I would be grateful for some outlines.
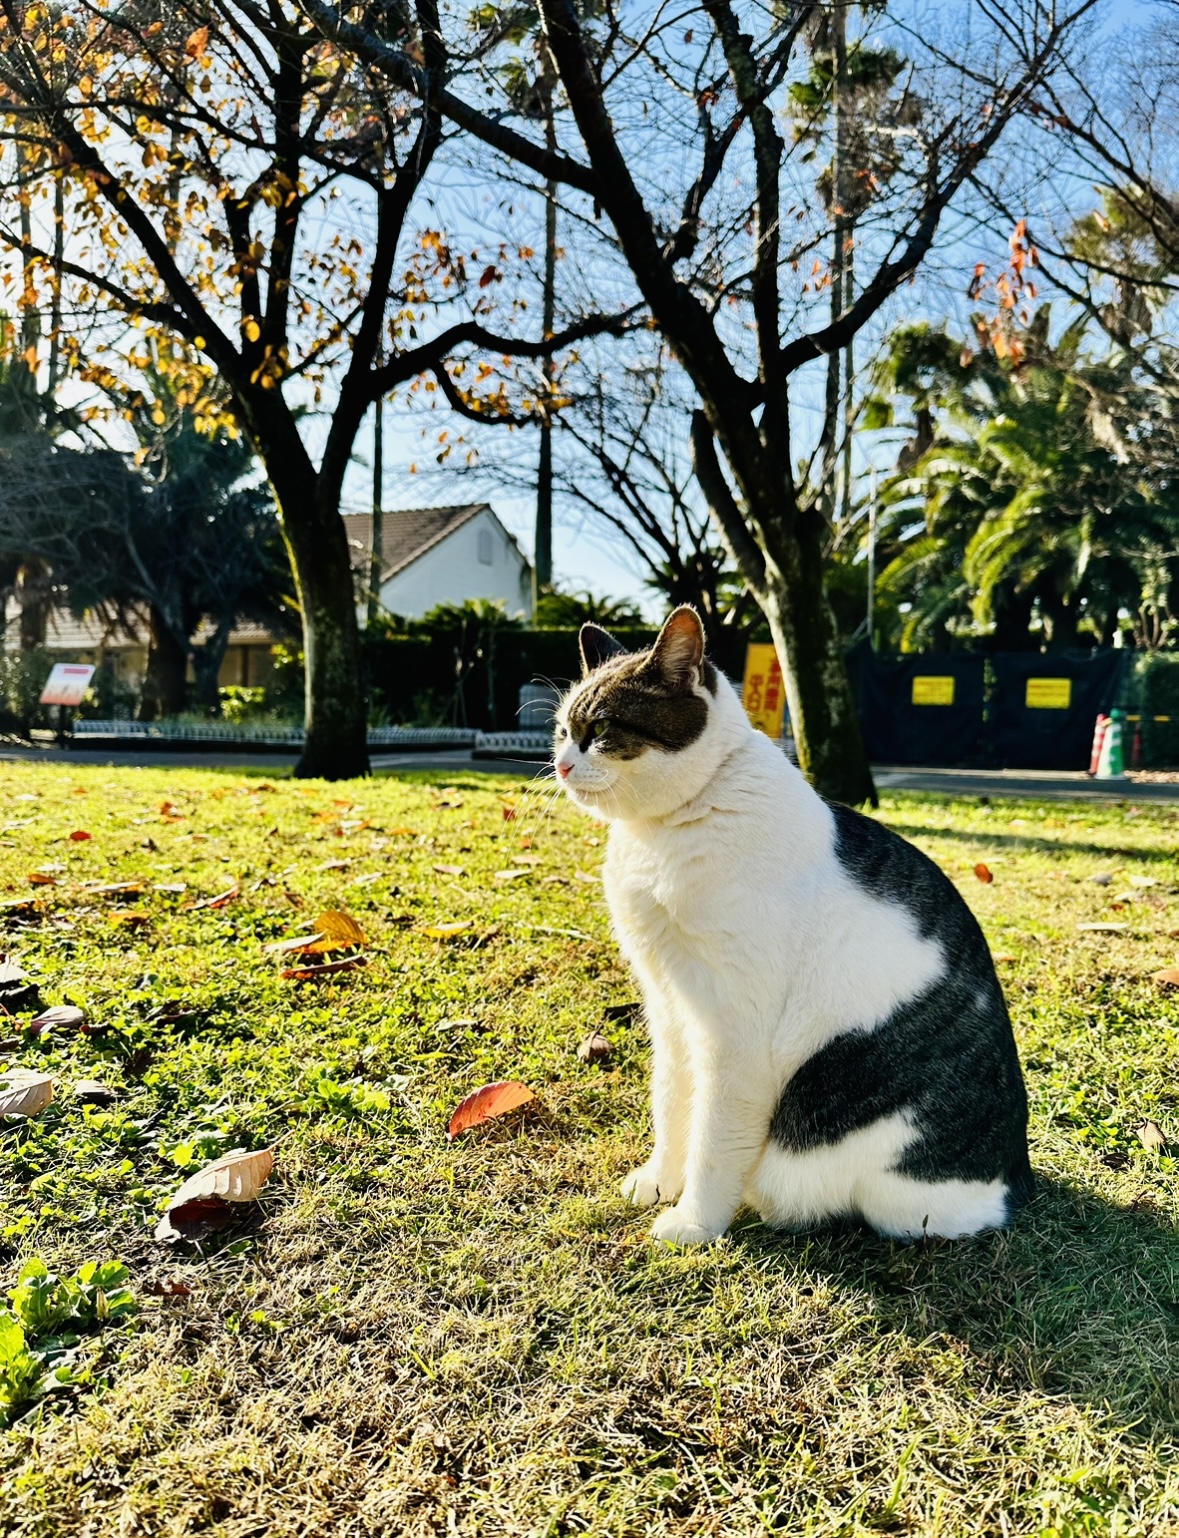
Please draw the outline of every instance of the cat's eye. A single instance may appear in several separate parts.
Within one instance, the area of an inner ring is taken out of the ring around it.
[[[557,740],[565,740],[569,735],[568,728],[563,724],[558,724],[556,731]]]
[[[593,742],[602,736],[608,728],[609,722],[602,717],[591,722],[587,728],[586,737],[586,742]]]

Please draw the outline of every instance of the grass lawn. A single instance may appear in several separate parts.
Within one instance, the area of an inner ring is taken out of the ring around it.
[[[53,1073],[58,1098],[34,1120],[0,1129],[0,1280],[6,1293],[31,1255],[66,1273],[91,1260],[125,1260],[140,1312],[88,1332],[77,1361],[83,1387],[50,1397],[0,1430],[0,1531],[42,1538],[214,1534],[229,1538],[345,1538],[365,1534],[809,1534],[1179,1534],[1177,1161],[1135,1131],[1147,1119],[1179,1137],[1179,993],[1149,979],[1179,961],[1179,811],[887,796],[880,815],[943,864],[978,915],[998,956],[1028,1076],[1040,1194],[1011,1235],[906,1248],[851,1228],[801,1237],[773,1235],[745,1213],[728,1239],[705,1251],[656,1250],[617,1185],[646,1149],[645,1052],[640,1022],[616,1009],[636,996],[611,944],[598,877],[606,831],[500,777],[382,779],[342,789],[230,772],[5,767],[0,857],[1,946],[39,986],[43,1003],[82,1005],[90,1029],[56,1025],[36,1035],[0,1019],[0,1063]],[[237,1146],[275,1149],[275,1170],[258,1203],[197,1249],[152,1238],[165,1199],[201,1163]],[[264,944],[309,930],[329,906],[353,913],[371,941],[368,967],[315,983],[289,980]],[[474,1087],[509,1076],[534,1086],[540,1106],[447,1142],[448,1112]],[[608,1058],[584,1064],[576,1045],[595,1026],[614,1044]],[[77,1081],[98,1079],[119,1093],[107,1108],[80,1103]],[[84,883],[151,882],[141,893],[93,893]],[[432,938],[430,927],[464,921],[456,939]],[[185,906],[239,886],[222,907]]]

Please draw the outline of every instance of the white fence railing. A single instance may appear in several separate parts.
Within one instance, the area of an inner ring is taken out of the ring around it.
[[[73,725],[73,738],[101,737],[140,742],[147,741],[182,744],[188,743],[300,747],[304,740],[304,728],[298,727],[262,726],[233,726],[227,723],[149,723],[119,720],[79,719]],[[383,727],[370,729],[367,735],[368,747],[411,750],[472,748],[479,734],[469,729]]]

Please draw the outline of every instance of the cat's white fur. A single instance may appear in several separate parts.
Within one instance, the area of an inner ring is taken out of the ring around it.
[[[622,1184],[625,1196],[642,1206],[674,1202],[654,1220],[653,1237],[681,1244],[709,1242],[724,1234],[743,1201],[775,1225],[802,1228],[839,1215],[859,1215],[884,1235],[961,1237],[1003,1223],[1006,1209],[1004,1182],[924,1182],[896,1172],[895,1165],[915,1134],[904,1111],[857,1130],[837,1143],[795,1154],[768,1139],[769,1123],[786,1084],[802,1064],[834,1036],[854,1028],[870,1029],[944,973],[951,961],[936,942],[922,938],[910,914],[858,887],[836,859],[833,814],[776,745],[751,726],[736,693],[722,676],[712,696],[697,675],[695,689],[709,703],[706,729],[691,745],[672,754],[654,748],[626,761],[558,736],[556,767],[572,800],[611,825],[603,880],[618,942],[641,984],[653,1047],[654,1151]],[[563,724],[576,688],[557,714]]]

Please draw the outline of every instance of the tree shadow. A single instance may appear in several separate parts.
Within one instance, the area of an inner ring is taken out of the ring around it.
[[[989,1365],[999,1381],[1069,1398],[1111,1414],[1137,1438],[1173,1440],[1179,1431],[1179,1235],[1174,1226],[1146,1210],[1120,1209],[1062,1182],[1038,1176],[1036,1197],[1008,1232],[957,1242],[939,1240],[905,1246],[850,1224],[811,1234],[789,1235],[754,1222],[734,1228],[733,1237],[763,1268],[778,1265],[794,1277],[808,1269],[842,1288],[862,1288],[870,1292],[882,1324],[924,1342],[940,1334],[963,1342]]]
[[[947,828],[888,820],[887,825],[890,830],[909,840],[920,838],[948,839],[976,846],[984,844],[1003,849],[1033,850],[1038,852],[1079,853],[1144,863],[1149,863],[1165,857],[1159,849],[1138,849],[1095,841],[1073,842],[1038,836]]]

